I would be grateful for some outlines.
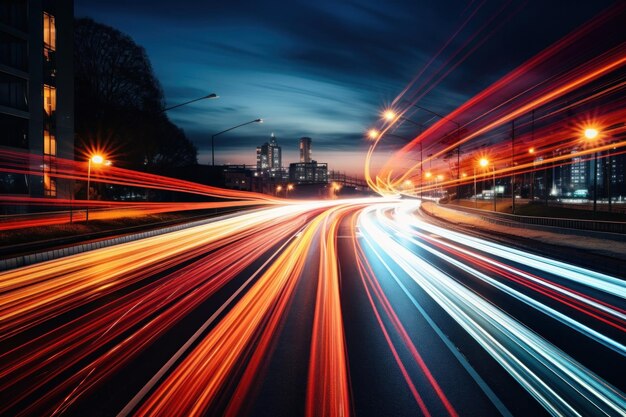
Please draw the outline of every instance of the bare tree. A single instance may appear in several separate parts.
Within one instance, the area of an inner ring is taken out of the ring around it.
[[[181,129],[172,124],[163,112],[163,93],[159,82],[155,76],[145,50],[128,36],[113,28],[96,22],[88,18],[82,18],[75,21],[75,89],[77,152],[84,152],[96,148],[107,150],[121,165],[133,168],[157,166],[177,166],[196,163],[197,151]]]

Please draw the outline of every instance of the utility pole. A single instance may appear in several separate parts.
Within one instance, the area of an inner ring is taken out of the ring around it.
[[[422,141],[420,141],[420,189],[420,200],[423,200],[423,148]]]
[[[531,171],[530,180],[531,180],[530,189],[530,196],[531,204],[534,203],[534,186],[535,164],[535,158],[533,154],[534,152],[534,147],[531,153],[531,154],[533,158],[533,167]],[[535,111],[533,108],[532,115],[532,123],[531,127],[532,131],[532,135],[531,138],[533,146],[534,146],[535,121]]]
[[[514,149],[515,141],[515,123],[513,119],[512,123],[511,138],[511,153],[512,151],[511,158],[512,174],[511,178],[512,210],[512,214],[515,214],[515,160],[514,162],[515,156],[515,147]]]

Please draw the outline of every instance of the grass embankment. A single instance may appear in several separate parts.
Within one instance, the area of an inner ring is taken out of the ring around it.
[[[205,210],[154,214],[103,220],[92,220],[88,222],[79,222],[9,230],[0,232],[0,249],[20,245],[47,241],[57,239],[85,236],[86,238],[97,237],[120,233],[127,231],[148,230],[152,226],[156,227],[179,223],[196,218],[222,214],[225,212],[212,210]]]

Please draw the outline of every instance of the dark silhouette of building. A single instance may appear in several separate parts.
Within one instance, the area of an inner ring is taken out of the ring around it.
[[[289,180],[298,184],[315,183],[328,183],[328,168],[326,163],[319,163],[314,160],[310,162],[291,163],[289,167]]]
[[[1,0],[0,5],[0,147],[27,152],[34,156],[30,167],[42,170],[41,175],[27,177],[22,174],[0,173],[0,194],[29,194],[33,196],[58,197],[70,197],[72,183],[68,180],[56,180],[57,158],[74,159],[74,134],[73,27],[73,0]]]

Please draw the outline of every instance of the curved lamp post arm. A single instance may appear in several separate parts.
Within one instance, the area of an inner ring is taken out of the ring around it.
[[[264,119],[254,119],[254,120],[240,124],[222,131],[217,133],[213,134],[211,138],[212,152],[212,166],[214,166],[214,138],[217,136],[230,131],[249,124],[256,123],[262,123]]]
[[[163,113],[170,110],[186,105],[199,101],[207,99],[216,99],[220,97],[214,93],[210,93],[212,94],[195,99],[179,104],[163,109],[160,113]]]

